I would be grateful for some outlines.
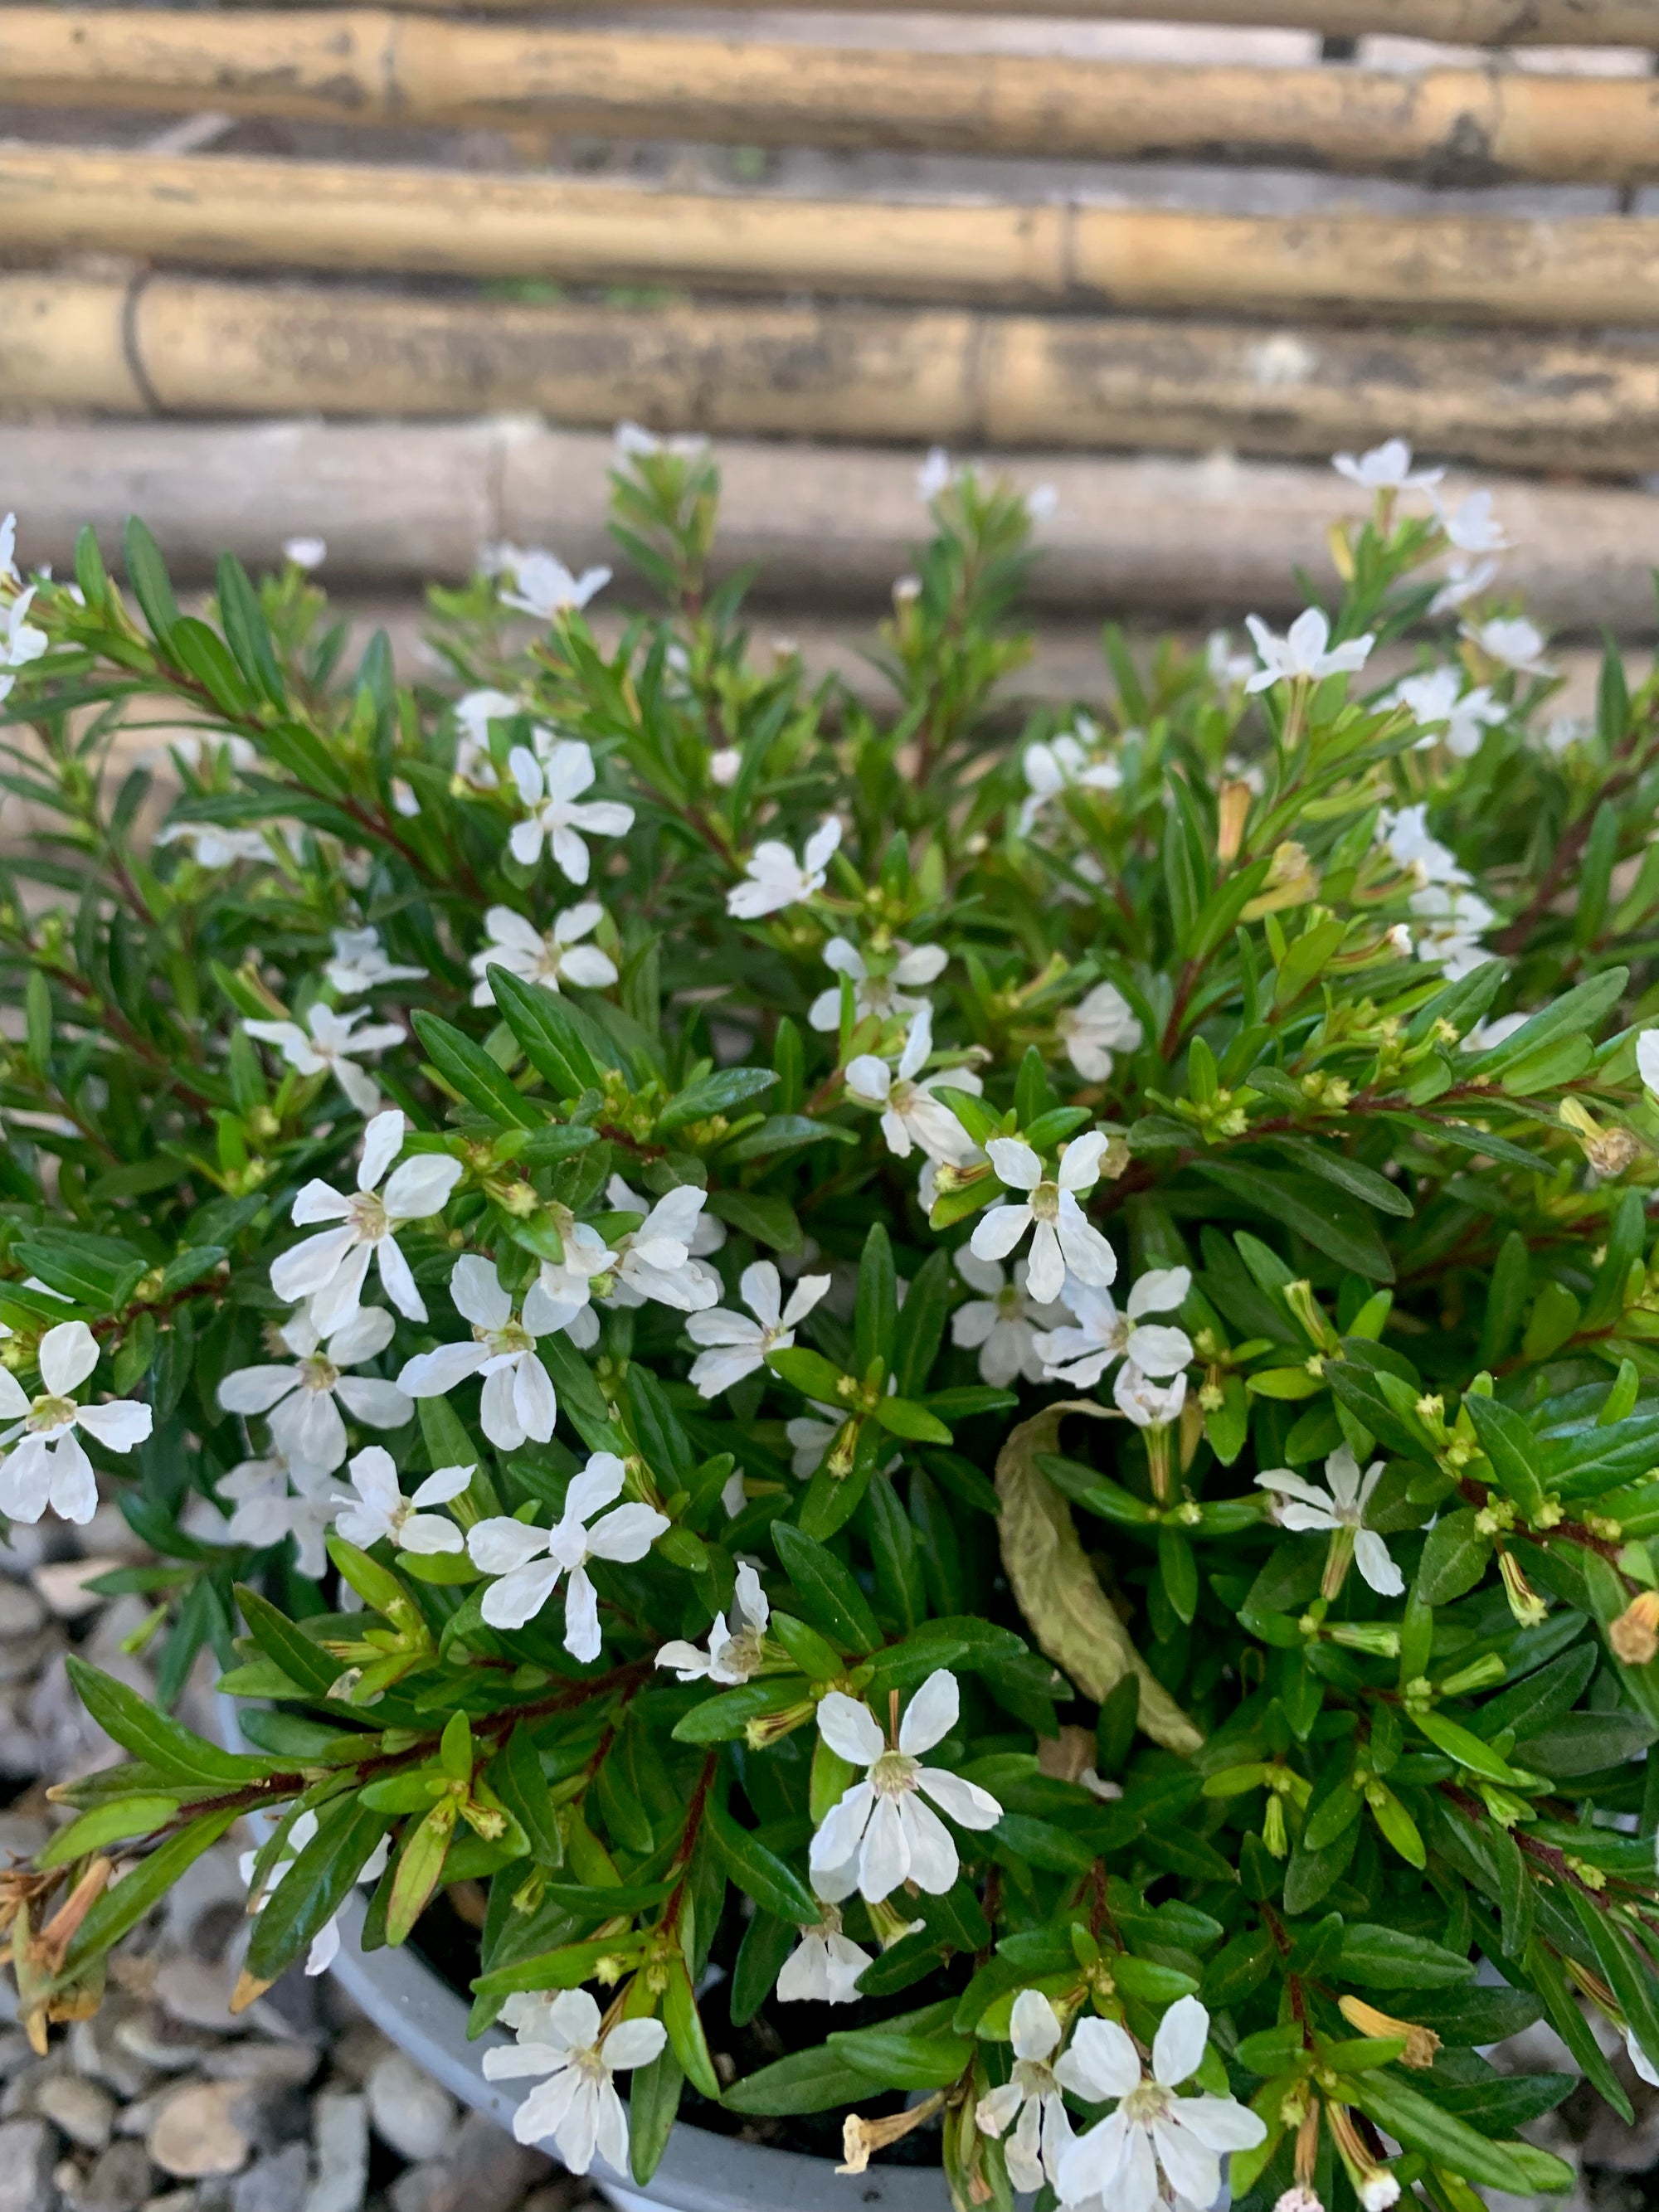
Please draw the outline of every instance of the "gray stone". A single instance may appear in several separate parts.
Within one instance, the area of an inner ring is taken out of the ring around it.
[[[47,1606],[35,1590],[9,1577],[0,1577],[0,1638],[31,1638],[43,1626],[48,1617]]]
[[[309,2173],[309,2155],[304,2142],[293,2142],[275,2154],[262,2159],[234,2179],[231,2193],[232,2212],[300,2212],[306,2199]]]
[[[233,2080],[272,2087],[301,2087],[311,2080],[319,2064],[319,2051],[308,2043],[273,2041],[251,2040],[222,2045],[205,2053],[201,2070],[209,2079]]]
[[[115,2142],[99,2156],[73,2196],[77,2212],[132,2212],[149,2197],[156,2179],[154,2167],[140,2142],[129,2139]]]
[[[117,2021],[112,2002],[94,2018],[72,2022],[67,2040],[70,2063],[76,2075],[102,2083],[124,2101],[143,2095],[155,2083],[155,2069],[141,2062],[116,2039]]]
[[[456,2124],[457,2110],[453,2098],[404,2053],[394,2050],[377,2060],[365,2085],[369,2116],[374,2131],[392,2149],[413,2164],[434,2159],[443,2152]]]
[[[170,2020],[181,2026],[228,2035],[242,2032],[246,2025],[244,2016],[232,2014],[229,2006],[240,1970],[229,1961],[209,1964],[193,1956],[167,1959],[157,1971],[153,1994]]]
[[[388,2194],[393,2212],[511,2212],[532,2185],[543,2180],[552,2170],[552,2161],[545,2155],[518,2144],[514,2138],[480,2114],[467,2114],[443,2159],[410,2167],[393,2185]]]
[[[50,2119],[77,2148],[100,2152],[109,2143],[117,2108],[113,2098],[95,2083],[66,2073],[41,2083],[34,2094],[35,2112]]]
[[[140,2208],[140,2212],[196,2212],[199,2202],[196,2189],[187,2186],[172,2190],[148,2198]]]
[[[367,2186],[368,2163],[368,2124],[365,2098],[354,2094],[325,2094],[317,2099],[313,2113],[315,2175],[302,2212],[360,2212]]]
[[[121,1563],[112,1557],[95,1556],[37,1566],[31,1577],[35,1592],[54,1615],[62,1620],[72,1620],[89,1613],[107,1601],[103,1596],[85,1588],[87,1583],[112,1571]]]
[[[246,2091],[244,2084],[193,2082],[171,2092],[161,2106],[147,2138],[150,2156],[165,2172],[182,2179],[238,2172],[247,2160],[251,2146],[247,2133],[235,2117],[234,2106]]]
[[[52,2127],[42,2118],[27,2117],[0,2124],[0,2212],[51,2212],[58,2199],[53,2175],[56,2160],[56,2142]]]
[[[339,2034],[330,2054],[334,2072],[359,2087],[366,2083],[375,2065],[395,2048],[387,2038],[368,2020],[358,2017]]]
[[[33,2054],[26,2036],[20,2028],[0,2033],[0,2081],[8,2081],[21,2069],[33,2063]]]
[[[117,2023],[112,2032],[112,2040],[139,2063],[163,2073],[181,2072],[195,2069],[208,2057],[210,2046],[199,2039],[182,2034],[178,2025],[160,2014],[145,2008]]]

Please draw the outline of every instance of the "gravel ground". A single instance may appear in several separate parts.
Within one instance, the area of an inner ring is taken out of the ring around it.
[[[0,2212],[577,2212],[593,2201],[590,2188],[454,2101],[357,2013],[331,1981],[291,1972],[240,2016],[227,2010],[246,1939],[235,1834],[199,1859],[179,1888],[113,1958],[106,2003],[94,2019],[54,2032],[50,2056],[35,2059],[16,2021],[10,1976],[0,1979]],[[139,1597],[99,1600],[81,1588],[85,1579],[143,1554],[118,1514],[107,1506],[87,1528],[16,1528],[12,1548],[0,1547],[0,1853],[32,1854],[64,1815],[46,1802],[46,1785],[112,1762],[118,1753],[74,1699],[63,1661],[71,1648],[142,1691],[153,1687],[149,1668],[125,1645],[138,1641],[149,1609]],[[211,1672],[201,1672],[186,1692],[180,1717],[209,1729]]]
[[[291,1972],[240,2016],[227,2011],[246,1937],[235,1834],[198,1860],[178,1889],[115,1954],[104,2007],[94,2019],[54,2033],[51,2055],[37,2060],[18,2027],[10,1977],[0,1978],[0,2212],[599,2212],[592,2188],[456,2103],[357,2013],[331,1981]],[[100,1600],[81,1587],[88,1577],[145,1555],[118,1512],[106,1505],[87,1528],[17,1528],[0,1553],[0,1853],[25,1856],[39,1849],[62,1814],[46,1803],[47,1784],[111,1763],[118,1753],[74,1699],[63,1661],[70,1649],[147,1693],[154,1685],[142,1651],[149,1608],[137,1596]],[[1638,2212],[1659,2204],[1659,2094],[1638,2083],[1610,2032],[1603,2038],[1637,2108],[1637,2126],[1626,2129],[1582,2088],[1528,2133],[1578,2167],[1579,2186],[1570,2198],[1536,2199],[1537,2212]],[[1515,2071],[1575,2070],[1553,2032],[1535,2027],[1496,2054]],[[201,1668],[185,1693],[180,1717],[210,1730],[211,1668]],[[1521,2212],[1525,2201],[1491,2195],[1493,2212]]]

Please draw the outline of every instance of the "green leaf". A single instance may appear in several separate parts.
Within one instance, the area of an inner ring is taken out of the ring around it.
[[[678,1093],[657,1115],[656,1130],[659,1136],[729,1110],[775,1086],[780,1079],[774,1071],[753,1067],[734,1067],[718,1070]]]
[[[1340,1265],[1370,1280],[1389,1283],[1395,1279],[1394,1264],[1370,1213],[1328,1185],[1237,1160],[1201,1158],[1193,1163],[1196,1171],[1234,1196],[1248,1201],[1254,1214],[1265,1211]]]
[[[386,1917],[387,1942],[395,1946],[406,1940],[439,1884],[457,1820],[458,1803],[453,1797],[440,1800],[405,1836],[395,1864]]]
[[[1409,1218],[1413,1211],[1410,1199],[1401,1186],[1340,1152],[1307,1138],[1286,1135],[1273,1139],[1276,1149],[1289,1155],[1295,1163],[1377,1211],[1399,1218]]]
[[[178,1797],[136,1794],[88,1811],[57,1832],[33,1863],[43,1869],[64,1864],[104,1850],[110,1844],[147,1835],[171,1822],[179,1809]]]
[[[258,1980],[272,1980],[305,1949],[347,1898],[387,1825],[386,1818],[349,1792],[320,1808],[315,1834],[268,1888],[264,1906],[254,1920],[247,1955],[247,1972]]]
[[[927,1596],[915,1527],[886,1475],[874,1475],[866,1495],[867,1530],[879,1600],[904,1635],[908,1635],[927,1615]]]
[[[195,1819],[136,1864],[113,1888],[106,1889],[94,1904],[71,1940],[65,1954],[64,1973],[67,1978],[104,1954],[142,1921],[177,1882],[188,1867],[225,1833],[240,1814],[234,1806]]]
[[[878,1358],[884,1365],[892,1349],[897,1319],[896,1286],[890,1241],[884,1226],[878,1221],[867,1231],[860,1259],[855,1301],[854,1372],[866,1376]]]
[[[808,1397],[835,1407],[840,1401],[843,1372],[820,1353],[798,1345],[769,1352],[767,1364],[786,1382]]]
[[[671,1963],[662,2002],[662,2017],[672,2047],[688,2079],[699,2094],[717,2103],[722,2094],[684,1959],[677,1957]]]
[[[929,1255],[911,1281],[893,1332],[890,1364],[900,1398],[913,1399],[924,1389],[941,1345],[951,1305],[952,1267],[949,1254],[940,1249]]]
[[[249,1633],[257,1645],[298,1686],[325,1697],[343,1670],[341,1662],[331,1657],[258,1592],[238,1583],[234,1593]]]
[[[725,2092],[720,2101],[729,2112],[758,2117],[784,2117],[822,2112],[865,2100],[872,2094],[870,2076],[831,2049],[821,2046],[795,2053],[743,2079]]]
[[[1443,1988],[1474,1980],[1476,1969],[1473,1962],[1430,1941],[1378,1923],[1349,1923],[1343,1932],[1340,1968],[1344,1977],[1362,1988],[1425,1990]]]
[[[902,2032],[890,2027],[833,2032],[827,2039],[831,2051],[863,2076],[854,2097],[868,2096],[872,2081],[884,2090],[923,2091],[948,2087],[956,2081],[975,2055],[975,2039],[937,2026],[927,2032]],[[946,2022],[955,2002],[945,2008]]]
[[[705,1823],[712,1841],[736,1884],[764,1911],[798,1925],[815,1926],[823,1913],[800,1875],[736,1821],[726,1808],[711,1799],[705,1811]]]
[[[839,1125],[799,1115],[774,1115],[723,1149],[720,1156],[723,1162],[745,1162],[827,1140],[854,1146],[859,1140],[855,1131]]]
[[[1462,1401],[1499,1486],[1529,1522],[1536,1520],[1545,1493],[1536,1469],[1541,1445],[1522,1417],[1498,1400],[1471,1392]]]
[[[1492,1539],[1478,1529],[1476,1509],[1466,1506],[1443,1516],[1428,1534],[1417,1577],[1416,1593],[1423,1603],[1431,1607],[1446,1604],[1464,1595],[1481,1580],[1492,1554]]]
[[[286,706],[286,689],[260,603],[245,568],[233,554],[222,553],[216,568],[216,596],[226,639],[247,683],[279,709]]]
[[[430,1012],[417,1008],[410,1017],[416,1036],[438,1073],[462,1099],[496,1121],[527,1129],[541,1127],[543,1113],[527,1101],[491,1056],[452,1025]]]
[[[779,1974],[799,1939],[799,1929],[793,1919],[785,1920],[758,1910],[752,1917],[742,1939],[733,1966],[729,2005],[732,2025],[739,2028],[751,2020],[775,1989]]]
[[[685,2075],[672,2042],[668,2042],[653,2062],[631,2074],[628,2101],[629,2160],[633,2179],[642,2188],[650,2183],[665,2151],[679,2106]]]
[[[793,1206],[784,1197],[757,1194],[743,1189],[710,1191],[705,1211],[773,1249],[793,1255],[804,1249],[805,1235]]]
[[[1358,2073],[1345,2078],[1344,2094],[1406,2147],[1419,2150],[1469,2180],[1516,2195],[1529,2196],[1540,2191],[1565,2191],[1575,2185],[1574,2170],[1558,2158],[1523,2143],[1497,2143],[1403,2082],[1393,2069]]]
[[[139,518],[129,515],[125,526],[124,547],[128,579],[153,636],[165,649],[173,629],[179,618],[179,611],[164,561],[152,533]]]
[[[139,1693],[71,1653],[65,1662],[71,1681],[90,1716],[115,1741],[160,1773],[182,1781],[236,1787],[262,1779],[272,1771],[269,1761],[226,1753],[151,1706]]]
[[[565,1099],[577,1100],[588,1087],[599,1085],[603,1074],[557,994],[536,985],[528,984],[506,969],[492,964],[486,972],[496,1007],[533,1068]]]
[[[881,1642],[880,1631],[869,1605],[850,1570],[830,1551],[786,1522],[773,1523],[773,1539],[780,1560],[799,1596],[801,1608],[813,1623],[842,1650],[860,1655],[875,1650]]]
[[[952,1431],[932,1412],[918,1403],[896,1396],[888,1396],[878,1399],[872,1410],[871,1418],[883,1429],[906,1440],[921,1443],[949,1445],[952,1441]]]

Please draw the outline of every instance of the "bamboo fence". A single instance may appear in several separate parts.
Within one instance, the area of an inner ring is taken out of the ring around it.
[[[8,100],[19,105],[179,110],[372,125],[548,130],[725,143],[1121,159],[1237,160],[1468,181],[1507,177],[1628,185],[1659,178],[1659,77],[1507,73],[1447,67],[1410,75],[1346,69],[1170,66],[1018,56],[794,46],[532,25],[482,24],[367,9],[76,10],[22,5],[5,11],[1,52]]]
[[[1652,0],[1043,0],[1042,15],[1097,21],[1144,21],[1233,27],[1299,29],[1340,39],[1382,34],[1462,45],[1502,46],[1585,46],[1650,47],[1659,42]],[[495,13],[557,16],[589,15],[605,0],[469,0],[470,6]],[[963,17],[1008,15],[1010,0],[904,0],[906,13],[942,12]],[[824,0],[721,0],[724,9],[819,10]],[[404,9],[442,11],[453,0],[398,0]],[[684,0],[632,0],[632,6],[676,9]]]
[[[486,542],[534,543],[556,518],[560,553],[578,566],[617,557],[605,526],[614,445],[609,434],[544,429],[516,418],[453,423],[41,424],[5,440],[5,482],[26,522],[27,556],[65,566],[82,521],[114,540],[127,512],[143,512],[182,577],[207,578],[222,549],[265,566],[292,533],[325,536],[331,586],[418,587],[426,579],[466,577]],[[1328,588],[1328,529],[1352,509],[1352,489],[1322,465],[1044,454],[1006,464],[1020,485],[1052,484],[1058,503],[1037,528],[1030,599],[1043,617],[1097,617],[1104,607],[1205,619],[1251,607],[1278,617],[1301,606],[1298,567]],[[738,438],[721,442],[722,503],[718,574],[754,564],[783,606],[880,606],[927,527],[915,486],[915,455],[862,447],[816,448]],[[1505,576],[1549,626],[1651,634],[1650,569],[1659,566],[1659,501],[1636,492],[1500,478],[1494,488],[1516,544]],[[1454,477],[1445,489],[1455,500],[1468,483]]]
[[[157,277],[137,283],[16,275],[0,280],[0,380],[15,405],[72,405],[101,414],[443,416],[528,410],[570,425],[607,426],[620,416],[711,433],[1069,447],[1316,455],[1366,441],[1384,422],[1425,447],[1504,465],[1603,472],[1659,468],[1659,354],[1545,341],[1518,348],[1508,336],[1448,337],[927,310],[705,305],[630,313],[600,306],[513,307],[352,289]]]
[[[574,179],[215,155],[167,156],[14,143],[0,147],[0,201],[11,256],[114,252],[198,266],[553,279],[580,284],[634,281],[1007,305],[1506,321],[1537,325],[1659,325],[1659,223],[1617,216],[1547,220],[1460,216],[1400,217],[1362,213],[1285,219],[1070,204],[915,204],[686,194]]]

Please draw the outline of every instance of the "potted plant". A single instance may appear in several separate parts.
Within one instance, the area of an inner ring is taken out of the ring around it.
[[[1520,2134],[1575,2078],[1499,2074],[1481,2047],[1544,2018],[1601,2096],[1628,2115],[1607,2030],[1646,2075],[1659,2056],[1658,1739],[1659,1296],[1652,1273],[1659,693],[1607,654],[1594,726],[1560,723],[1542,638],[1494,592],[1485,495],[1447,511],[1397,444],[1345,463],[1370,509],[1332,539],[1341,593],[1243,654],[1104,641],[1110,682],[1091,713],[1006,713],[1030,517],[1012,492],[932,466],[932,536],[878,639],[886,708],[745,632],[740,579],[709,581],[718,479],[708,453],[631,433],[615,477],[618,544],[667,604],[601,647],[581,609],[605,580],[508,547],[469,589],[430,595],[448,684],[399,684],[381,637],[356,666],[301,558],[256,585],[228,558],[202,612],[181,612],[152,540],[130,528],[123,592],[86,537],[71,584],[4,573],[9,789],[52,825],[4,862],[0,1511],[87,1519],[102,1476],[155,1558],[103,1581],[155,1596],[156,1700],[77,1665],[80,1694],[130,1760],[58,1788],[70,1818],[33,1866],[1,1875],[28,2033],[94,2008],[110,1947],[243,1814],[260,1819],[242,1995],[331,1952],[344,1910],[368,1963],[420,1953],[467,1996],[523,2136],[647,2189],[673,2132],[704,2150],[684,2204],[748,2201],[757,2142],[809,2157],[801,2203],[939,2169],[958,2212],[1023,2193],[1117,2212],[1235,2199],[1298,2212],[1566,2188],[1570,2170]],[[169,1712],[199,1652],[216,1652],[249,1749],[216,1746]],[[148,769],[112,769],[118,730],[161,729],[179,790],[152,838]]]

